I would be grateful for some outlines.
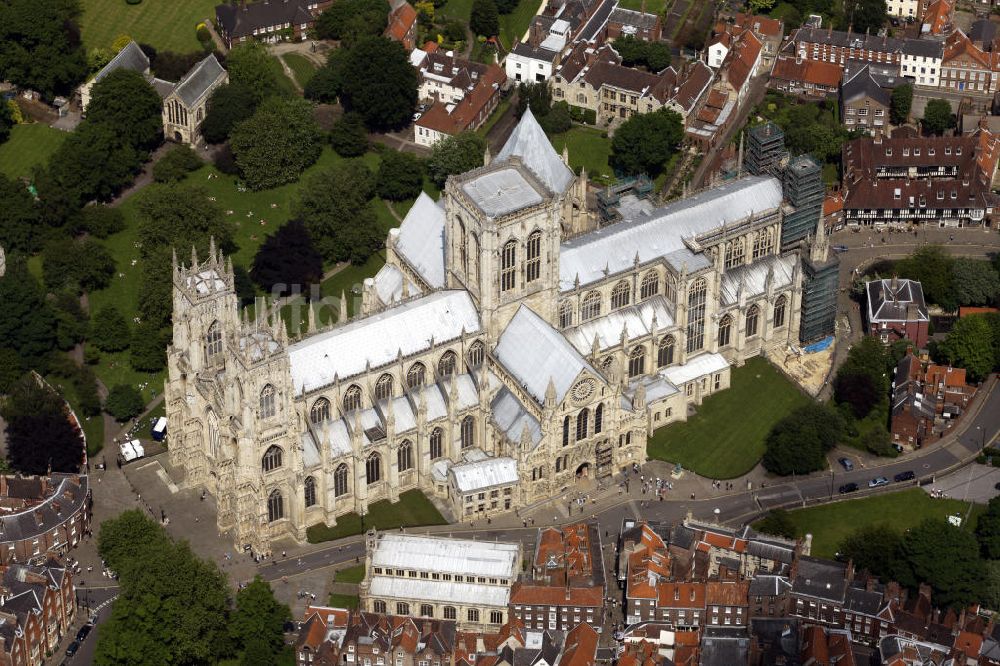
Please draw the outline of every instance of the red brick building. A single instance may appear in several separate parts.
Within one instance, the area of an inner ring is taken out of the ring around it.
[[[891,427],[893,442],[918,448],[933,432],[935,426],[957,418],[964,412],[975,393],[975,387],[967,385],[965,369],[932,364],[914,355],[911,350],[897,365],[893,383],[893,397]]]
[[[868,334],[878,338],[887,343],[903,339],[911,340],[918,349],[927,345],[929,316],[920,282],[893,277],[892,279],[881,279],[866,283],[867,303],[866,320]]]
[[[44,558],[47,553],[62,553],[75,546],[90,529],[91,501],[87,475],[55,474],[49,477],[0,476],[0,507],[5,511],[0,516],[0,565],[14,562],[27,563],[38,558]]]
[[[76,614],[75,591],[70,573],[56,561],[50,559],[42,566],[10,565],[2,568],[0,585],[0,662],[6,666],[41,666],[47,657],[55,651],[61,639],[70,629]]]

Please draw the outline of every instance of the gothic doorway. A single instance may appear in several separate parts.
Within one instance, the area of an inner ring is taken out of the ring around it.
[[[591,468],[589,463],[582,463],[577,469],[575,474],[578,480],[584,480],[590,478]]]
[[[174,134],[174,140],[180,144],[183,140],[181,133],[179,131],[175,131]]]

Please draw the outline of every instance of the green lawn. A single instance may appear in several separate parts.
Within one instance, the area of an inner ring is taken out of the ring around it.
[[[10,178],[30,177],[35,166],[45,163],[56,150],[68,134],[41,123],[14,125],[7,141],[0,145],[0,172]]]
[[[430,501],[419,490],[410,490],[400,494],[400,501],[394,504],[386,500],[381,500],[370,505],[364,520],[364,529],[376,528],[380,530],[395,529],[401,526],[408,527],[445,524],[445,520]],[[307,529],[307,538],[310,543],[319,543],[362,533],[361,517],[354,512],[338,517],[336,526],[315,525]]]
[[[747,361],[745,366],[731,370],[731,387],[707,398],[689,421],[663,427],[650,438],[648,445],[649,457],[677,463],[703,476],[715,479],[728,479],[744,474],[754,467],[763,455],[766,436],[775,423],[796,408],[808,403],[808,397],[763,358],[756,357]]]
[[[506,15],[500,14],[500,35],[503,46],[507,49],[511,48],[515,40],[521,40],[542,3],[542,0],[519,0],[517,7],[512,13]]]
[[[365,573],[365,565],[362,564],[340,570],[335,573],[334,582],[339,583],[359,583],[364,579]]]
[[[569,131],[552,137],[552,145],[561,156],[564,146],[568,146],[571,167],[575,170],[585,166],[589,177],[596,180],[601,179],[613,179],[614,175],[609,163],[609,159],[611,152],[611,139],[602,136],[601,130],[580,126],[574,126]]]
[[[473,0],[448,0],[443,6],[436,9],[435,14],[436,18],[440,17],[452,19],[458,19],[467,24],[470,18]]]
[[[883,523],[900,530],[911,528],[926,518],[945,518],[950,515],[958,514],[964,519],[969,503],[951,499],[934,499],[918,487],[902,491],[865,498],[838,502],[789,512],[801,535],[812,534],[812,555],[820,557],[833,558],[844,538],[859,527]],[[969,521],[962,526],[969,530],[974,529],[976,520],[986,507],[977,504],[973,506]]]
[[[644,4],[646,13],[662,14],[665,4],[665,0],[619,0],[618,6],[625,9],[630,9],[636,11],[641,11]]]
[[[104,440],[104,419],[102,415],[91,417],[84,416],[78,407],[78,399],[76,388],[71,380],[50,375],[45,378],[63,397],[73,409],[81,423],[86,440],[88,456],[92,456],[99,452],[103,446]]]
[[[289,78],[284,69],[280,60],[275,56],[269,56],[269,66],[273,70],[278,91],[282,96],[291,97],[300,95],[293,81]]]
[[[138,42],[147,43],[160,50],[169,50],[183,53],[200,50],[201,46],[196,36],[196,27],[199,22],[214,19],[217,0],[145,0],[137,5],[129,5],[123,0],[82,0],[83,14],[81,24],[83,40],[87,48],[109,48],[119,35],[127,35]]]
[[[352,595],[332,593],[329,597],[329,601],[328,605],[333,608],[357,609],[359,605],[359,595]]]
[[[292,70],[299,85],[304,88],[315,73],[317,68],[313,61],[297,53],[287,53],[282,56],[288,67]]]

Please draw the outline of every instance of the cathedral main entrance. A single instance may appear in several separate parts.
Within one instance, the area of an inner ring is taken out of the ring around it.
[[[589,463],[582,463],[577,469],[575,474],[578,480],[585,480],[590,478],[591,472],[591,467]]]

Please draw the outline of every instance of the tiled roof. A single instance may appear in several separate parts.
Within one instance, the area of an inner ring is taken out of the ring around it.
[[[934,35],[939,35],[944,33],[946,29],[951,23],[951,16],[953,9],[953,4],[947,0],[936,0],[928,6],[923,18],[923,24],[929,34]]]
[[[574,586],[533,585],[535,584],[517,582],[511,590],[511,604],[533,605],[601,607],[603,603],[603,589],[594,587]]]
[[[771,74],[771,78],[797,82],[808,83],[818,86],[835,89],[840,83],[842,71],[839,65],[823,61],[792,58],[793,57],[780,57],[776,59]]]
[[[749,29],[759,35],[774,38],[780,38],[783,34],[783,25],[782,21],[765,16],[742,13],[736,13],[735,25],[745,29]]]
[[[385,31],[386,36],[396,41],[403,41],[417,21],[417,13],[413,6],[407,2],[403,2],[390,12],[388,25]]]
[[[729,83],[737,91],[741,90],[753,74],[753,70],[759,58],[763,44],[751,31],[746,30],[738,38],[722,66],[726,70]]]
[[[657,587],[657,608],[706,608],[706,584],[695,582],[662,582]]]

